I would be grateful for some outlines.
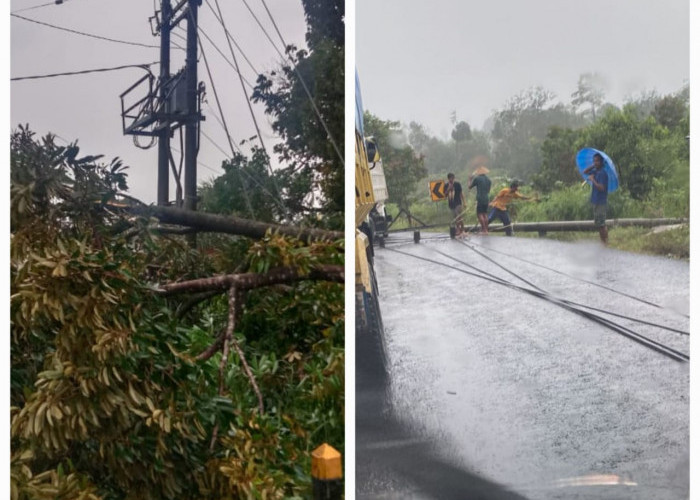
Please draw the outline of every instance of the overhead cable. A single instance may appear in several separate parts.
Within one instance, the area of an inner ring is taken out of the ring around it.
[[[181,35],[173,30],[172,31],[171,29],[170,34],[175,36],[177,37],[186,43],[187,42],[186,38]],[[184,51],[186,50],[185,48],[175,42],[171,40],[171,44],[180,49]]]
[[[232,57],[238,73],[243,92],[246,98],[246,102],[258,136],[258,140],[260,141],[263,150],[267,151],[255,116],[250,101],[250,99],[245,88],[243,80],[235,54],[229,38],[227,35],[227,40]],[[228,30],[224,22],[218,0],[214,0],[219,14],[218,19],[225,33],[228,35]]]
[[[208,63],[204,49],[201,43],[201,40],[198,34],[198,40],[200,48],[207,72],[212,88],[221,119],[221,122],[224,128],[229,145],[231,149],[232,157],[235,156],[235,152],[234,143],[232,139],[225,120],[216,88]],[[246,189],[243,190],[244,201],[250,217],[254,219],[254,212]],[[202,131],[203,135],[225,154],[226,154],[216,143]],[[242,183],[239,174],[239,182]]]
[[[220,146],[207,134],[203,131],[201,131],[202,135],[214,146],[224,155],[227,157],[230,154],[227,152]]]
[[[205,98],[204,102],[208,108],[212,111],[212,115],[222,128],[226,128],[224,124],[217,114],[216,110],[212,107],[206,99]]]
[[[221,123],[224,128],[231,150],[232,155],[235,155],[235,150],[237,149],[229,131],[224,116],[214,81],[208,63],[204,49],[198,35],[198,40],[200,48],[205,65],[206,70],[211,84],[218,110],[221,118]]]
[[[232,158],[237,150],[242,155],[242,151],[236,145],[230,134],[225,120],[216,88],[210,69],[204,48],[198,34],[198,41],[207,72],[214,94],[218,110],[218,116],[214,112],[214,116],[224,129],[232,152]],[[239,169],[235,169],[238,176],[242,174],[259,187],[261,191],[268,195],[281,209],[283,213],[288,213],[286,206],[282,203],[281,197],[277,197],[268,191],[262,183],[252,175],[247,172],[243,167]],[[244,188],[243,193],[246,207],[251,217],[254,217],[253,209],[249,199],[248,192]],[[205,133],[200,129],[203,135],[218,149],[227,156],[229,155]],[[218,48],[204,32],[200,29],[202,33],[218,51]],[[239,176],[239,182],[243,183]]]
[[[270,197],[273,202],[275,202],[284,212],[286,208],[256,177],[248,172],[243,168],[235,169],[237,174],[243,174],[247,179],[253,183],[265,194]],[[228,153],[225,152],[223,148],[216,143],[212,138],[202,131],[201,134],[221,152],[228,157]],[[243,189],[244,194],[244,198],[248,198],[247,191]],[[241,182],[240,177],[238,182]],[[216,173],[220,175],[219,171]]]
[[[197,164],[217,174],[218,175],[220,175],[220,171],[218,171],[211,167],[205,164],[198,160],[197,159]],[[183,153],[182,152],[181,150],[174,147],[172,147],[173,150],[179,153]]]
[[[257,23],[280,57],[284,59],[285,57],[284,53],[279,50],[279,49],[259,19],[246,0],[242,0],[246,7]]]
[[[158,61],[145,64],[136,64],[119,66],[115,67],[86,70],[41,75],[11,78],[10,81],[16,81],[49,78],[63,76],[71,76],[91,73],[112,71],[130,68],[138,68],[146,70],[150,73],[148,67],[159,63]]]
[[[557,300],[569,305],[582,307],[632,321],[656,327],[684,335],[690,335],[688,332],[656,323],[602,309],[557,297]],[[546,291],[538,287],[514,272],[501,265],[486,255],[478,251],[473,247],[461,241],[465,245],[513,276],[529,285],[539,292],[549,295]],[[433,250],[437,253],[454,261],[471,268],[485,275],[496,279],[506,281],[501,278],[438,250]]]
[[[253,71],[256,75],[260,74],[242,49],[239,45],[234,37],[227,31],[226,32],[227,37],[229,37]],[[217,13],[212,7],[209,1],[210,0],[206,0],[207,5],[212,12],[219,23],[223,24],[222,20]]]
[[[47,6],[53,5],[57,4],[54,2],[51,2],[39,5],[38,5],[31,7],[24,8],[14,11],[11,12],[11,14],[36,9]]]
[[[237,68],[226,56],[211,39],[201,27],[198,27],[199,32],[207,39],[222,57],[233,69],[237,73],[238,73],[240,77],[244,79],[245,82],[252,91],[255,87],[246,79],[241,74]],[[201,42],[200,45],[201,47]]]
[[[160,48],[158,45],[150,45],[141,43],[115,39],[78,31],[54,25],[26,17],[11,13],[11,16],[30,22],[49,27],[71,33],[111,42],[143,47],[150,48]]]
[[[239,78],[249,111],[255,127],[261,146],[267,157],[267,164],[271,180],[277,192],[278,200],[283,209],[283,213],[291,220],[291,213],[289,212],[284,204],[281,191],[275,178],[273,169],[269,160],[270,156],[264,143],[263,138],[248,95],[245,88],[243,78],[232,46],[229,38],[227,35],[227,40],[234,63],[238,71]],[[219,16],[219,20],[226,34],[228,34],[228,30],[224,22],[218,0],[215,0],[215,2]]]

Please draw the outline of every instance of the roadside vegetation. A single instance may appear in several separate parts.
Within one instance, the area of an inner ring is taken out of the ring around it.
[[[392,230],[412,225],[442,225],[437,229],[446,231],[452,217],[445,201],[432,202],[429,195],[429,181],[445,180],[448,172],[454,172],[465,189],[469,175],[480,165],[487,166],[492,183],[491,197],[513,180],[520,180],[523,195],[537,197],[537,202],[516,201],[508,208],[514,222],[592,220],[589,185],[583,185],[575,163],[575,155],[582,147],[592,147],[605,151],[614,161],[620,177],[620,188],[608,197],[608,218],[689,218],[689,93],[687,84],[677,92],[667,95],[647,92],[630,99],[620,108],[605,102],[603,90],[596,85],[599,80],[595,74],[583,74],[569,103],[558,102],[553,94],[541,88],[529,89],[514,97],[488,119],[481,130],[455,120],[450,138],[436,138],[420,124],[412,122],[407,125],[379,118],[367,112],[365,118],[367,133],[376,137],[385,167],[390,198],[387,212],[395,217],[403,209],[401,217],[393,224]],[[642,228],[610,229],[610,246],[626,250],[683,258],[689,255],[689,229],[680,229],[658,232]],[[475,194],[469,191],[464,221],[467,228],[476,225]],[[597,239],[597,233],[550,233],[546,236],[561,239],[587,238]],[[405,213],[411,215],[411,225]]]

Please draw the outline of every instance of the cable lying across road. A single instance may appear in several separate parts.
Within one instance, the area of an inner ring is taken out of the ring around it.
[[[532,283],[528,281],[519,275],[511,271],[487,255],[481,252],[472,246],[461,240],[458,240],[463,244],[474,251],[476,253],[483,257],[497,266],[510,274],[518,279],[531,286],[537,290],[544,292],[543,290]]]
[[[527,260],[521,258],[510,254],[493,249],[488,250],[535,266],[536,266],[573,279],[595,286],[599,287],[618,294],[658,308],[667,309],[660,305],[620,291],[595,282],[567,274],[558,270]],[[689,318],[689,315],[687,315],[673,311],[687,318]],[[482,246],[479,243],[473,242],[475,245]]]
[[[540,290],[535,290],[517,285],[480,270],[479,274],[435,260],[399,250],[389,248],[387,250],[445,267],[479,278],[499,284],[540,298],[609,328],[618,333],[659,353],[676,361],[683,362],[689,362],[689,356],[673,348],[653,340],[626,327],[603,317],[585,310],[577,305],[555,297]],[[477,270],[474,266],[460,262],[462,264]],[[435,251],[445,256],[442,252]]]
[[[663,325],[616,313],[606,310],[597,308],[587,305],[564,299],[559,299],[564,302],[571,305],[582,307],[625,319],[671,331],[685,335],[689,335],[689,332],[677,329]],[[478,254],[495,264],[510,274],[533,287],[536,289],[544,292],[545,291],[500,264],[464,241],[460,242]],[[656,307],[661,307],[657,305],[644,301],[643,302]],[[465,264],[464,262],[458,261],[459,262]],[[596,283],[588,282],[592,284]]]
[[[489,248],[489,251],[515,259],[528,264],[548,270],[566,277],[592,285],[654,307],[671,311],[683,317],[689,318],[689,315],[670,309],[655,303],[615,289],[608,287],[604,285],[575,276],[570,275],[561,271],[530,261],[521,258],[504,252]],[[385,246],[391,244],[398,246],[415,242],[409,239],[401,241],[385,242]],[[428,241],[448,239],[448,236],[440,236],[436,237],[421,238],[421,241]],[[483,245],[472,241],[472,244],[479,246],[483,248]],[[470,245],[461,240],[465,245],[473,249]]]
[[[636,322],[656,327],[684,335],[689,335],[689,332],[659,324],[609,311],[604,309],[600,309],[589,305],[583,304],[565,299],[556,298],[566,304],[573,306],[581,307]],[[500,277],[493,275],[474,266],[442,252],[438,250],[433,250],[441,255],[473,269],[497,280],[505,281]],[[477,251],[481,255],[485,257],[512,275],[528,284],[537,290],[545,294],[549,295],[548,293],[520,276],[497,263],[482,253]],[[465,245],[473,249],[470,245]]]

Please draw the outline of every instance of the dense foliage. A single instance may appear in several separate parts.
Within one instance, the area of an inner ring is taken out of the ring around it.
[[[274,117],[273,128],[285,141],[274,148],[281,160],[287,164],[290,179],[300,176],[305,180],[313,178],[312,188],[319,188],[322,194],[321,203],[328,227],[343,228],[344,187],[343,143],[344,137],[344,2],[340,0],[303,0],[307,24],[306,39],[308,50],[297,50],[292,46],[287,47],[290,63],[267,75],[260,75],[252,99],[264,103],[267,113]]]
[[[389,201],[397,204],[399,208],[410,214],[410,205],[416,181],[427,174],[422,156],[418,153],[408,144],[407,139],[401,130],[398,122],[380,120],[369,112],[365,112],[364,121],[366,135],[373,137],[377,145],[388,185],[392,185],[389,191]]]
[[[154,220],[129,215],[128,203],[113,201],[126,186],[125,168],[117,159],[108,164],[98,163],[99,157],[79,157],[78,146],[58,147],[51,136],[39,139],[22,127],[11,136],[11,494],[13,499],[171,499],[308,498],[310,494],[310,451],[324,441],[343,451],[344,298],[342,284],[319,280],[301,280],[250,290],[230,302],[225,290],[204,293],[162,294],[166,284],[232,273],[251,273],[262,276],[281,266],[304,275],[319,264],[343,266],[342,242],[306,244],[271,234],[257,243],[238,237],[221,238],[215,247],[191,249],[180,236],[168,236]]]
[[[263,149],[254,147],[251,158],[237,152],[233,158],[222,163],[224,174],[199,186],[200,210],[220,214],[237,215],[263,222],[289,221],[300,222],[308,221],[304,214],[312,210],[309,201],[309,187],[314,183],[310,172],[293,172],[290,168],[278,169],[270,173],[268,166],[268,157]]]

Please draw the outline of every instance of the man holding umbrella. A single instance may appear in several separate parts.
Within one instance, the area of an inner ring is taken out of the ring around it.
[[[603,156],[597,152],[593,156],[593,164],[583,169],[582,173],[587,176],[592,185],[591,202],[593,206],[594,224],[598,229],[601,241],[607,245],[608,239],[608,234],[606,224],[606,215],[608,188],[608,184],[609,180],[608,175],[604,168],[605,163]]]

